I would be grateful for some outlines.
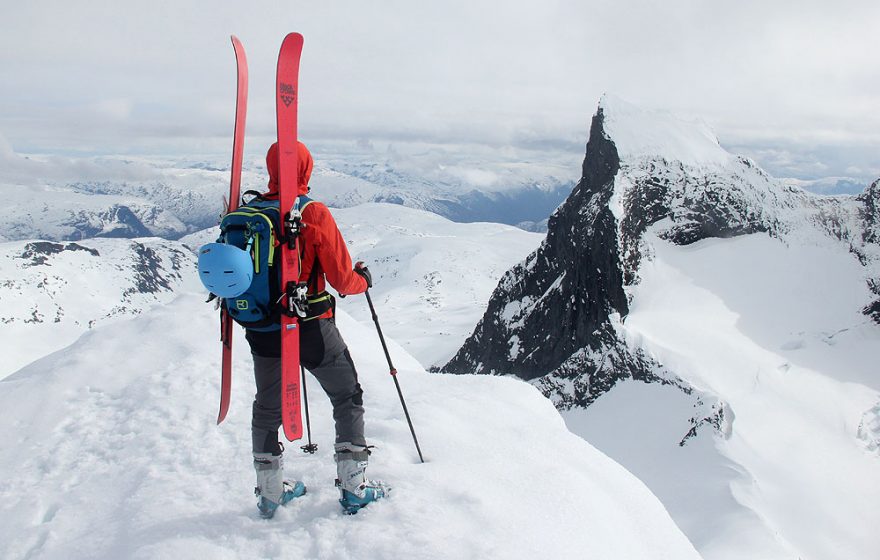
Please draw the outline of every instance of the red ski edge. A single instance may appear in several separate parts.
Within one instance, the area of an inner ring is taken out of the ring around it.
[[[298,75],[304,37],[298,33],[290,33],[285,37],[279,53],[276,83],[276,105],[279,170],[280,212],[282,217],[288,216],[293,208],[298,196],[299,167],[297,144]],[[282,424],[285,437],[290,441],[299,440],[303,434],[300,394],[300,359],[298,318],[282,313],[281,321],[282,405]],[[281,257],[282,261],[281,278],[281,289],[291,294],[300,277],[299,244],[294,237],[291,243],[282,243]],[[289,227],[288,223],[282,223],[282,239],[288,239]]]
[[[235,54],[237,69],[237,89],[234,136],[229,195],[225,211],[231,212],[237,209],[240,197],[240,188],[246,118],[248,87],[248,70],[246,56],[242,45],[238,38],[233,35],[231,39]],[[225,309],[221,308],[220,326],[221,330],[222,356],[222,365],[220,407],[217,420],[218,425],[223,422],[228,412],[230,400],[232,373],[232,353],[233,321]]]

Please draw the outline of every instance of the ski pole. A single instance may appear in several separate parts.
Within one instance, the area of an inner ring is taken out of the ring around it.
[[[402,392],[397,376],[397,370],[393,365],[378,319],[372,300],[369,293],[369,288],[365,292],[367,300],[383,349],[387,361],[390,369],[390,374],[394,381],[413,439],[421,462],[424,463],[423,457],[406,404]]]
[[[301,378],[302,392],[305,410],[305,415],[307,432],[308,444],[300,447],[304,453],[314,454],[318,448],[317,444],[313,444],[311,439],[310,422],[305,371],[303,365],[300,366],[301,372]]]

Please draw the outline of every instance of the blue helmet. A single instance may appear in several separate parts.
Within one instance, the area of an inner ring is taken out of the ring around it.
[[[239,296],[249,288],[253,278],[253,262],[248,252],[235,246],[221,243],[210,243],[201,247],[199,251],[198,263],[199,277],[204,286],[212,293],[223,298],[233,298]]]

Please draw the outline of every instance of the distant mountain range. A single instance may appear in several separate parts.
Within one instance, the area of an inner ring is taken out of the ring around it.
[[[82,163],[89,176],[106,178],[64,180],[62,176],[76,176],[78,165],[28,162],[37,177],[41,172],[53,178],[24,184],[11,179],[0,180],[6,183],[7,202],[0,211],[0,240],[42,239],[56,241],[74,241],[94,237],[134,237],[155,236],[172,239],[216,225],[224,205],[223,198],[228,192],[228,169],[215,161],[136,158],[120,159],[96,158]],[[457,222],[497,221],[531,231],[543,231],[550,214],[568,195],[575,182],[556,164],[531,164],[527,162],[475,162],[452,158],[442,170],[419,154],[378,156],[374,154],[332,158],[328,161],[318,161],[311,183],[314,198],[339,209],[369,202],[384,202],[430,211]],[[265,173],[260,161],[249,161],[244,170],[241,190],[265,190]],[[428,165],[428,172],[419,165]]]

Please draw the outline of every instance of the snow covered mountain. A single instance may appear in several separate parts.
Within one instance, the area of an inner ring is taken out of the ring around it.
[[[150,236],[177,237],[188,228],[176,215],[165,209],[139,199],[121,196],[86,195],[65,190],[41,189],[44,193],[38,194],[31,192],[19,197],[20,203],[15,206],[6,206],[0,213],[0,218],[3,222],[3,238],[8,240],[41,239],[57,241],[75,241],[96,237],[132,238]],[[35,196],[44,202],[33,204]]]
[[[818,197],[774,180],[749,160],[727,154],[705,126],[680,122],[669,116],[646,115],[621,101],[605,99],[594,119],[582,179],[566,203],[551,217],[550,230],[541,248],[505,276],[472,340],[448,366],[451,371],[460,366],[479,365],[479,371],[513,373],[527,379],[582,366],[584,358],[579,352],[587,346],[597,355],[605,354],[604,340],[616,341],[609,315],[627,316],[629,304],[626,288],[637,284],[640,264],[652,246],[643,239],[649,227],[658,238],[682,246],[706,239],[762,232],[786,242],[832,243],[854,253],[864,263],[870,287],[880,297],[880,259],[875,238],[880,187],[875,183],[858,197]],[[556,325],[564,335],[545,344],[549,325]],[[867,302],[863,311],[869,314],[877,302]],[[588,263],[572,270],[570,262]],[[629,369],[633,372],[641,367],[634,363]]]
[[[8,153],[0,155],[0,185],[8,202],[0,210],[0,240],[45,239],[55,241],[74,241],[94,237],[133,237],[155,236],[172,239],[216,225],[223,207],[222,197],[229,180],[227,163],[220,163],[216,157],[190,158],[101,157],[78,160],[30,157]],[[543,230],[548,216],[570,193],[573,183],[558,163],[515,163],[513,156],[494,160],[472,159],[450,151],[443,167],[434,151],[383,155],[377,164],[374,153],[363,155],[329,150],[325,158],[319,151],[312,182],[315,195],[331,207],[346,208],[369,202],[386,202],[430,211],[458,222],[491,221],[516,225],[528,230]],[[265,190],[266,175],[262,157],[245,161],[241,190]]]
[[[706,125],[643,110],[606,96],[593,120],[581,180],[566,202],[550,217],[548,235],[540,248],[503,276],[474,332],[443,371],[511,373],[534,383],[561,408],[569,426],[645,480],[706,558],[875,558],[880,544],[875,528],[880,522],[880,462],[877,458],[880,392],[875,363],[880,350],[877,310],[880,306],[880,247],[877,236],[880,187],[875,183],[858,196],[820,197],[771,178],[750,160],[726,153]]]
[[[575,182],[568,157],[549,153],[518,150],[489,151],[472,146],[451,148],[431,145],[400,152],[393,149],[383,154],[370,151],[362,154],[336,153],[329,148],[317,164],[313,188],[330,206],[349,207],[369,202],[386,202],[429,211],[457,222],[494,222],[514,225],[530,231],[544,231],[548,217],[570,193]]]
[[[127,317],[137,316],[152,307],[169,303],[183,285],[199,284],[192,276],[196,257],[179,243],[157,239],[124,240],[110,239],[90,239],[79,242],[20,241],[0,243],[0,322],[4,347],[4,359],[0,366],[0,379],[33,361],[70,345],[89,329]]]
[[[355,321],[345,312],[352,300],[342,300],[338,320],[356,362],[365,391],[368,437],[375,446],[370,474],[393,483],[395,494],[352,517],[341,515],[333,480],[331,405],[310,379],[312,432],[320,447],[316,456],[301,455],[293,444],[287,450],[287,471],[308,484],[309,493],[280,511],[271,523],[258,518],[254,504],[249,412],[253,392],[247,346],[237,332],[231,414],[222,426],[214,426],[219,388],[219,358],[216,317],[204,304],[201,292],[182,289],[172,303],[92,329],[71,346],[37,361],[0,383],[0,555],[2,559],[197,558],[531,558],[699,559],[698,555],[658,501],[638,479],[566,429],[552,405],[530,385],[513,379],[428,374],[399,345],[390,346],[427,463],[419,464],[373,328]],[[125,241],[104,240],[88,247],[99,252]],[[65,252],[92,254],[69,246]]]
[[[823,177],[825,178],[808,180],[793,178],[782,178],[784,182],[788,183],[814,193],[826,195],[838,195],[842,194],[855,195],[861,194],[865,189],[867,185],[864,181],[855,178],[845,177]]]
[[[336,210],[334,214],[348,239],[351,253],[370,265],[375,281],[372,296],[382,319],[383,329],[402,345],[426,368],[445,363],[463,343],[472,325],[479,319],[496,284],[506,270],[520,261],[540,244],[543,236],[510,226],[494,223],[455,223],[431,213],[384,204],[369,204],[349,209]],[[364,323],[370,323],[369,309],[363,304],[350,310],[353,317]]]
[[[522,259],[540,243],[542,236],[509,226],[487,223],[459,224],[428,212],[386,204],[369,204],[333,212],[348,240],[351,253],[371,266],[377,283],[372,293],[387,334],[398,341],[426,367],[443,363],[461,346],[471,325],[479,318],[486,300],[503,272]],[[7,302],[0,314],[3,335],[10,349],[0,369],[0,379],[32,361],[72,343],[87,330],[116,318],[136,315],[153,306],[167,304],[183,286],[198,290],[198,280],[191,274],[195,266],[194,249],[217,238],[216,227],[183,237],[179,242],[151,239],[120,240],[88,239],[77,242],[24,241],[0,243],[0,300]],[[363,302],[349,309],[357,320],[370,323],[369,310]]]
[[[182,161],[136,158],[103,158],[77,159],[22,157],[15,154],[8,154],[0,159],[7,167],[0,172],[0,184],[7,202],[0,211],[0,239],[11,240],[41,239],[52,241],[75,241],[95,237],[116,237],[131,238],[153,236],[175,239],[187,233],[214,225],[221,211],[223,184],[228,182],[228,172]]]

